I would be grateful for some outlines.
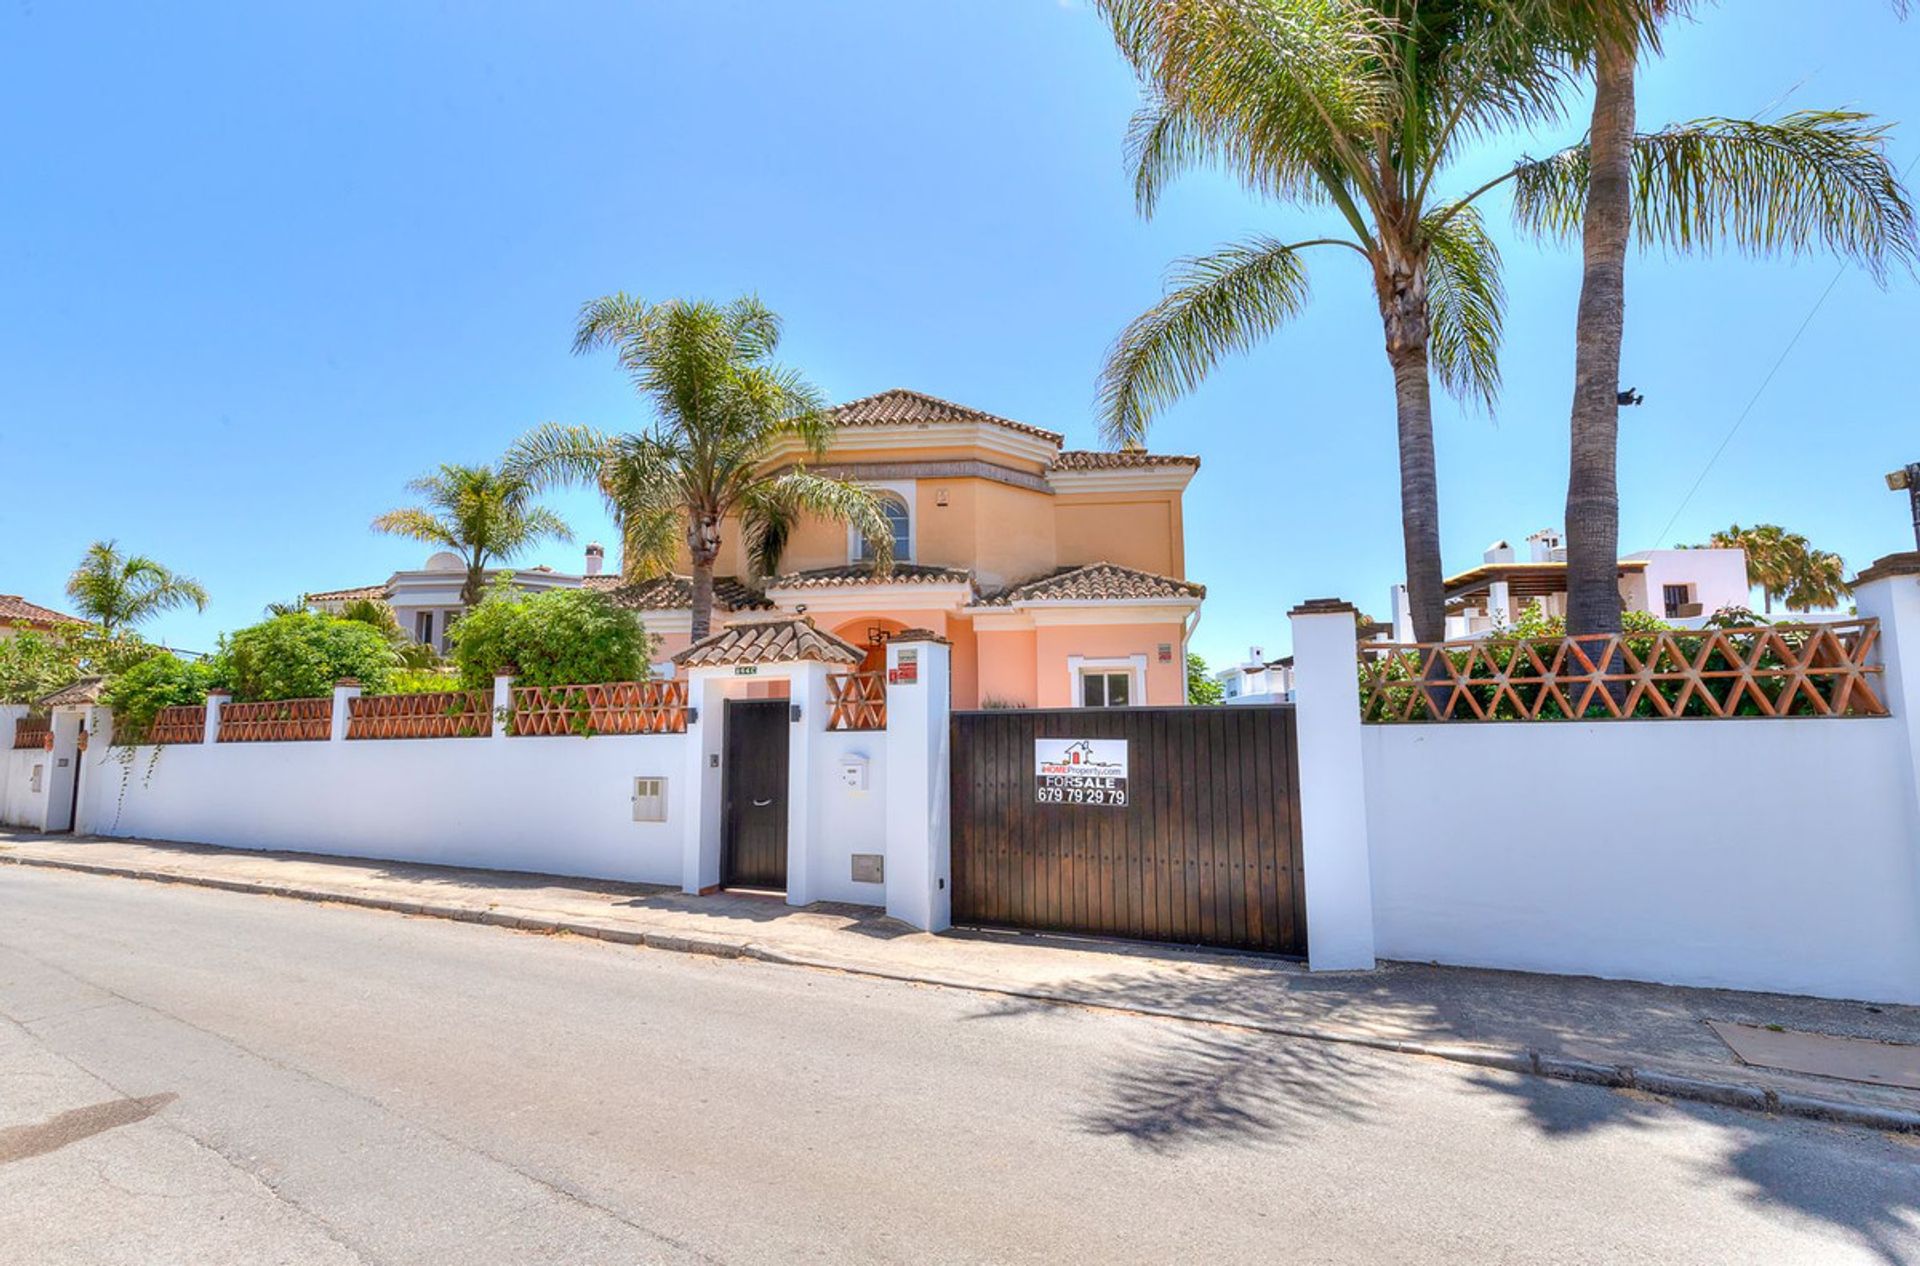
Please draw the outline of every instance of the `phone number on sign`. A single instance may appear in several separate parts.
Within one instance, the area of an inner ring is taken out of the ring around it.
[[[1043,783],[1036,787],[1036,802],[1042,803],[1112,807],[1124,807],[1128,804],[1125,786],[1067,786]]]

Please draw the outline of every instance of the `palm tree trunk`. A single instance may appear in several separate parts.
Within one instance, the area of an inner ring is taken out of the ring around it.
[[[1610,40],[1599,49],[1591,137],[1591,167],[1583,228],[1584,274],[1577,315],[1575,385],[1571,415],[1571,455],[1566,509],[1568,604],[1567,623],[1569,635],[1610,634],[1621,631],[1621,601],[1618,587],[1619,503],[1616,471],[1621,350],[1624,321],[1624,266],[1631,224],[1630,169],[1635,120],[1635,48]]]
[[[1445,595],[1440,541],[1437,480],[1431,405],[1425,263],[1389,247],[1384,259],[1376,263],[1376,280],[1389,360],[1395,380],[1404,551],[1409,605],[1416,641],[1437,642],[1445,639]]]
[[[720,514],[689,510],[687,539],[691,564],[691,640],[696,643],[707,637],[710,631],[714,584],[713,568],[720,548]]]
[[[691,567],[691,639],[695,644],[709,636],[714,587],[713,558],[694,557]]]
[[[461,603],[468,611],[478,605],[481,600],[485,587],[484,566],[476,560],[469,565],[461,593]]]

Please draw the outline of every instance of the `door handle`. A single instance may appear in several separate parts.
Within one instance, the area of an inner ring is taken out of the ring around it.
[[[752,802],[754,807],[769,807],[773,802],[772,798],[762,800],[757,798]]]

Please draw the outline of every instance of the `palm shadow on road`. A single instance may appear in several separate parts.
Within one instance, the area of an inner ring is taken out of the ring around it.
[[[1610,1128],[1653,1131],[1683,1118],[1713,1126],[1724,1148],[1719,1158],[1701,1158],[1700,1185],[1736,1183],[1746,1201],[1764,1210],[1786,1210],[1843,1229],[1885,1262],[1898,1266],[1915,1261],[1914,1238],[1920,1227],[1920,1140],[1897,1141],[1860,1127],[1788,1120],[1695,1102],[1528,1077],[1483,1075],[1471,1079],[1474,1088],[1498,1094],[1515,1103],[1533,1127],[1552,1138],[1572,1139]]]
[[[1263,1035],[1220,1029],[1201,1029],[1142,1043],[1111,1076],[1103,1096],[1080,1113],[1080,1127],[1091,1133],[1119,1137],[1156,1153],[1169,1154],[1199,1142],[1253,1142],[1274,1140],[1333,1121],[1358,1121],[1367,1115],[1366,1075],[1349,1060],[1340,1059],[1332,1048],[1307,1042],[1285,1042]]]
[[[1485,1072],[1468,1075],[1466,1083],[1491,1112],[1505,1107],[1547,1139],[1572,1142],[1611,1129],[1653,1133],[1689,1121],[1712,1128],[1717,1146],[1688,1153],[1702,1187],[1731,1185],[1758,1209],[1811,1219],[1844,1230],[1886,1263],[1916,1262],[1912,1247],[1920,1222],[1920,1142],[1893,1141],[1863,1128],[1772,1118],[1707,1104],[1515,1074]],[[1424,1058],[1214,1024],[1170,1021],[1130,1040],[1076,1118],[1078,1128],[1165,1156],[1220,1143],[1245,1145],[1295,1141],[1329,1125],[1380,1120],[1393,1061]],[[1260,1022],[1259,1003],[1204,982],[1115,980],[1080,983],[1074,991],[1103,1006],[1150,1013],[1194,1006],[1246,1022]],[[973,1014],[979,1020],[1059,1013],[1059,1002],[1006,998]],[[1436,1029],[1446,1027],[1438,1014],[1428,1017]]]

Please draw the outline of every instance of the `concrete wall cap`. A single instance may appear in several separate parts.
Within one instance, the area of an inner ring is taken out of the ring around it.
[[[338,679],[334,683],[336,688],[347,687],[361,687],[363,683],[359,679],[352,677],[345,677]]]
[[[1910,551],[1884,556],[1859,573],[1853,582],[1855,588],[1864,583],[1905,576],[1920,576],[1920,551]]]
[[[1320,615],[1344,613],[1358,616],[1358,608],[1345,600],[1334,598],[1318,598],[1305,600],[1289,612],[1289,617],[1308,615]]]

